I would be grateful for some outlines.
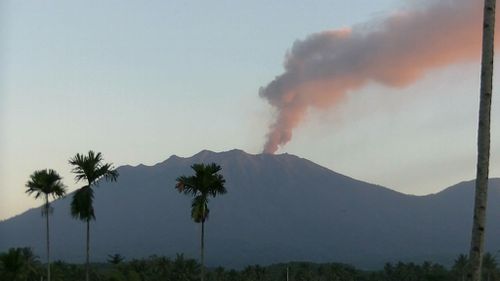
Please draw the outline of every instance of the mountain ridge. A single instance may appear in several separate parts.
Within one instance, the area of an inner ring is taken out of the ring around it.
[[[192,173],[189,165],[196,162],[216,162],[222,166],[227,183],[228,194],[210,200],[211,216],[207,224],[207,260],[210,264],[236,267],[256,263],[265,264],[295,260],[348,262],[363,267],[374,267],[395,259],[404,260],[435,259],[440,262],[448,262],[467,249],[472,215],[473,181],[459,183],[438,193],[421,196],[404,194],[385,187],[356,180],[294,155],[249,154],[241,150],[218,152],[204,150],[190,157],[170,156],[164,161],[151,165],[119,166],[120,177],[118,183],[102,183],[96,189],[95,205],[97,220],[91,224],[94,260],[101,261],[109,254],[118,252],[130,258],[156,254],[173,255],[178,251],[196,259],[198,252],[199,228],[190,218],[190,198],[178,193],[174,188],[176,176]],[[53,202],[52,229],[54,240],[54,257],[73,261],[81,261],[84,253],[83,224],[69,217],[70,194],[66,198]],[[38,253],[43,253],[43,226],[39,210],[35,208],[0,223],[0,251],[16,246],[33,246]],[[500,179],[491,179],[491,200],[500,200]],[[493,222],[489,236],[493,248],[500,245],[490,237],[500,234],[500,225]],[[492,206],[489,211],[489,221],[500,221],[500,208]]]

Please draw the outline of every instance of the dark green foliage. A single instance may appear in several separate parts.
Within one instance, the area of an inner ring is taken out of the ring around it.
[[[69,264],[62,261],[57,261],[52,264],[52,275],[51,277],[52,281],[56,281],[77,280],[83,280],[84,274],[84,267],[80,265]]]
[[[75,179],[77,182],[82,181],[88,182],[88,185],[97,184],[98,179],[104,178],[110,181],[116,181],[118,177],[118,172],[113,168],[113,164],[109,163],[103,163],[102,153],[96,153],[91,150],[87,155],[77,153],[74,157],[69,160],[69,164],[73,166],[72,173],[76,174],[75,175]]]
[[[94,153],[93,151],[89,151],[87,155],[77,153],[74,157],[69,160],[69,164],[73,166],[72,171],[75,175],[76,182],[85,181],[87,184],[75,192],[71,204],[71,212],[72,216],[83,221],[95,220],[95,215],[93,205],[93,201],[94,195],[92,187],[98,184],[98,181],[103,178],[108,181],[116,181],[118,177],[118,172],[113,168],[113,164],[109,163],[103,163],[103,159],[101,153]]]
[[[483,257],[482,264],[482,272],[483,280],[487,281],[498,280],[499,280],[498,276],[499,278],[497,263],[494,256],[490,253],[486,253]]]
[[[427,262],[420,264],[399,262],[394,264],[388,263],[380,271],[366,271],[357,269],[352,266],[338,263],[328,263],[320,264],[305,262],[293,262],[285,264],[276,264],[267,266],[255,265],[248,266],[240,270],[228,269],[217,267],[208,269],[205,277],[206,281],[275,281],[286,280],[287,267],[289,274],[289,281],[307,281],[311,280],[320,281],[463,281],[464,265],[466,266],[467,256],[461,255],[455,260],[455,264],[449,269],[435,263]],[[182,254],[178,254],[173,259],[161,256],[150,256],[149,258],[124,261],[120,254],[110,255],[110,261],[121,260],[117,263],[93,264],[93,269],[90,274],[91,280],[114,281],[198,281],[200,274],[200,265],[196,260],[185,258]],[[0,281],[37,281],[45,277],[43,266],[29,248],[12,248],[8,252],[0,254]],[[52,281],[80,281],[85,279],[85,265],[70,264],[60,261],[53,262]],[[483,281],[500,281],[499,274],[494,255],[486,254],[483,261]]]
[[[0,254],[0,280],[18,281],[33,280],[39,280],[38,276],[42,276],[42,271],[38,257],[35,256],[30,248],[12,248],[6,253]]]
[[[382,278],[381,280],[396,281],[439,281],[454,280],[451,272],[441,265],[428,262],[424,262],[424,263],[420,265],[412,263],[406,263],[398,262],[397,264],[393,265],[389,263],[385,265]]]
[[[185,259],[182,254],[177,254],[176,258],[173,263],[172,276],[171,274],[172,280],[182,280],[187,281],[194,280],[198,280],[200,272],[200,265],[196,260],[192,259]]]
[[[71,202],[71,215],[75,218],[84,221],[88,219],[95,219],[95,215],[93,205],[94,193],[93,189],[88,186],[85,186],[77,190],[76,190],[73,196],[73,200]]]
[[[465,281],[469,268],[468,259],[466,255],[462,254],[460,255],[459,255],[457,259],[456,259],[452,268],[452,273],[454,281],[455,280],[461,281]]]
[[[52,210],[49,202],[50,196],[54,199],[61,198],[66,194],[66,188],[62,181],[62,177],[54,170],[48,169],[34,171],[30,176],[30,178],[25,185],[27,194],[32,195],[37,199],[42,195],[45,202],[42,210],[42,215],[49,216]]]
[[[108,255],[108,262],[114,265],[117,265],[123,262],[126,259],[123,256],[117,253],[117,254],[112,255]]]
[[[226,181],[220,173],[221,167],[214,163],[210,164],[194,164],[190,167],[194,170],[195,175],[191,176],[181,176],[176,179],[176,188],[179,192],[193,196],[191,214],[194,221],[198,223],[205,222],[207,219],[209,214],[208,203],[208,197],[215,197],[218,195],[225,194],[227,191],[224,185]]]
[[[115,280],[119,281],[132,280],[144,281],[167,280],[191,281],[198,280],[199,274],[199,265],[194,259],[186,259],[181,255],[177,255],[174,260],[165,257],[153,256],[142,260],[135,259],[129,262],[125,262],[119,265],[116,269],[103,273],[103,280]]]
[[[49,197],[56,199],[64,196],[66,192],[65,186],[63,185],[61,176],[54,170],[50,169],[43,170],[38,170],[34,172],[30,176],[29,180],[25,186],[27,187],[26,192],[28,194],[34,194],[34,198],[38,198],[43,195]]]

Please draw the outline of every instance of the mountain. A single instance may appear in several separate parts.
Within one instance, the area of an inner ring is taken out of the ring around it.
[[[302,260],[317,262],[338,261],[366,268],[380,267],[386,262],[400,260],[417,262],[427,260],[449,264],[458,254],[467,252],[471,228],[473,197],[473,182],[462,182],[439,193],[425,196],[415,196],[399,193],[383,187],[356,180],[334,172],[305,159],[289,154],[272,155],[268,154],[251,155],[239,150],[218,153],[203,151],[189,158],[174,156],[153,166],[123,166],[118,168],[120,175],[117,183],[102,182],[96,189],[95,200],[96,221],[91,224],[91,255],[93,261],[102,261],[110,254],[119,253],[128,258],[144,257],[154,254],[172,256],[179,252],[191,257],[198,258],[200,226],[190,219],[190,197],[178,193],[174,188],[177,176],[192,174],[190,164],[215,162],[221,165],[223,174],[227,181],[228,194],[210,199],[210,217],[206,225],[206,259],[209,266],[223,265],[228,267]],[[70,217],[69,209],[72,193],[53,203],[54,210],[51,220],[52,254],[54,258],[77,262],[84,261],[85,224]],[[0,222],[0,252],[15,246],[32,246],[40,257],[44,255],[44,226],[39,207],[7,220]],[[500,247],[500,203],[500,179],[491,179],[490,184],[487,245],[492,253]]]

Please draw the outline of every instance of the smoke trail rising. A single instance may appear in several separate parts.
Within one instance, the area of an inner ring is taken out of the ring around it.
[[[422,77],[429,70],[468,60],[478,59],[480,54],[482,6],[480,0],[436,0],[427,2],[424,8],[405,11],[394,14],[380,20],[366,23],[360,27],[327,31],[313,34],[303,40],[296,41],[286,55],[284,65],[284,72],[259,91],[259,95],[267,100],[277,110],[277,117],[271,125],[264,148],[264,153],[272,153],[291,140],[293,131],[299,124],[309,108],[326,109],[333,107],[351,91],[358,89],[373,81],[394,88],[406,87]]]

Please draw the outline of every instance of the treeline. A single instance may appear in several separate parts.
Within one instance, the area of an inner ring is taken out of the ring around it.
[[[450,269],[439,264],[428,262],[420,264],[399,262],[386,264],[383,269],[376,271],[369,271],[361,270],[349,265],[334,263],[319,264],[306,262],[294,262],[266,266],[252,265],[240,270],[228,269],[222,267],[208,268],[205,274],[205,280],[210,281],[278,281],[282,280],[297,281],[441,281],[465,281],[468,261],[465,255],[460,255]],[[109,255],[108,263],[94,264],[90,273],[91,280],[100,281],[190,281],[199,280],[201,267],[197,260],[186,258],[181,254],[177,254],[175,258],[169,258],[161,256],[152,256],[148,258],[127,260],[119,254]],[[12,248],[8,252],[0,253],[0,281],[35,281],[46,280],[45,265],[35,256],[30,248]],[[61,261],[52,262],[52,274],[51,279],[55,281],[78,281],[85,280],[85,266],[80,264],[72,264]],[[500,281],[500,271],[494,256],[490,254],[486,254],[483,261],[483,281]]]

